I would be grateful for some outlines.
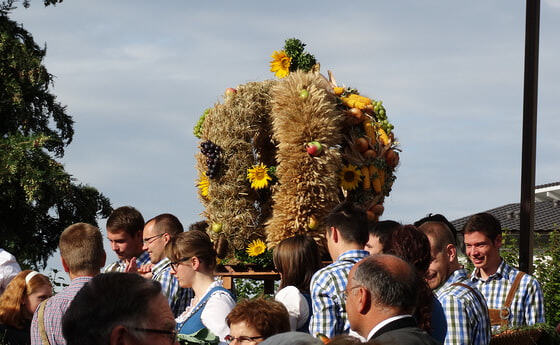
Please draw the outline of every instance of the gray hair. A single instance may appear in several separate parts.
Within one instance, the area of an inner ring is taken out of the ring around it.
[[[68,345],[86,345],[109,344],[111,331],[118,325],[124,325],[136,339],[142,340],[146,334],[134,331],[133,327],[146,327],[149,307],[154,298],[161,294],[161,286],[159,282],[146,279],[134,273],[108,273],[95,276],[78,292],[66,311],[62,319],[62,330]]]
[[[418,277],[413,267],[401,259],[395,256],[386,255],[375,255],[362,260],[358,265],[354,274],[353,279],[359,284],[365,287],[372,294],[372,298],[375,302],[388,307],[395,307],[404,312],[408,312],[412,313],[416,307],[418,296],[417,292],[418,288]],[[401,266],[406,268],[402,270],[387,266],[386,260],[379,260],[383,257],[389,257],[401,261]]]

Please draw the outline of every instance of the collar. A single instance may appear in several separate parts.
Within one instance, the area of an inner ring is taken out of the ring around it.
[[[471,275],[470,279],[473,281],[480,281],[484,282],[489,281],[500,279],[503,277],[507,279],[509,279],[510,272],[512,271],[512,267],[506,263],[504,259],[500,257],[501,261],[501,262],[498,267],[496,272],[488,277],[485,281],[480,276],[480,270],[479,268],[475,269]]]
[[[408,314],[404,314],[406,315],[399,315],[391,317],[382,321],[375,326],[369,333],[367,337],[368,340],[373,338],[375,336],[379,336],[380,334],[377,335],[375,334],[385,326],[394,321],[395,321],[407,318],[412,318],[412,316]],[[408,326],[408,323],[405,324]],[[398,327],[401,328],[403,327]]]
[[[153,276],[155,276],[159,274],[170,266],[171,261],[166,257],[155,264],[154,264],[154,265],[152,268],[152,272]]]
[[[354,261],[356,262],[370,255],[368,251],[357,249],[353,249],[347,251],[343,253],[338,257],[336,261]]]
[[[144,264],[150,263],[149,257],[149,253],[147,251],[143,251],[137,258],[136,256],[136,261],[138,265],[138,266]],[[122,267],[126,267],[126,263],[125,260],[119,259],[118,261],[118,265]]]

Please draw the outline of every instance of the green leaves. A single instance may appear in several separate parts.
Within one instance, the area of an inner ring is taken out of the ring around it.
[[[304,51],[305,44],[298,39],[294,38],[290,38],[285,41],[284,50],[288,56],[292,58],[290,66],[290,71],[295,71],[299,69],[308,72],[317,62],[314,56]]]

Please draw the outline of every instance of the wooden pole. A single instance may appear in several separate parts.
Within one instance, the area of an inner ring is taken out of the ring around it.
[[[540,0],[526,0],[526,7],[525,57],[524,80],[523,121],[521,191],[520,214],[520,237],[519,246],[520,254],[519,258],[520,270],[532,274],[533,266],[534,225],[535,181],[536,141],[537,113],[538,85],[539,30],[540,14]]]

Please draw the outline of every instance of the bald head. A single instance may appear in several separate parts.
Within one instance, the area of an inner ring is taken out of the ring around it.
[[[354,266],[353,271],[350,277],[355,280],[358,284],[363,285],[371,293],[373,301],[386,307],[395,308],[404,313],[412,313],[415,307],[417,298],[417,287],[419,283],[418,277],[414,268],[409,264],[403,260],[395,256],[386,254],[381,254],[368,257],[362,260]]]

